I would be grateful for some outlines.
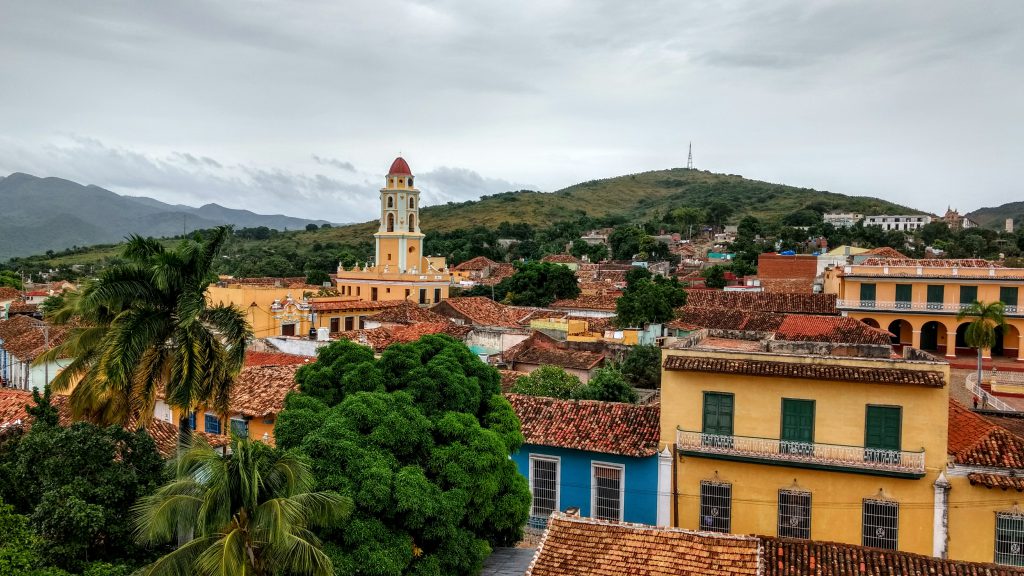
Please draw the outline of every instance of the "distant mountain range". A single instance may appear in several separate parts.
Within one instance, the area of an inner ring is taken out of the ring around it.
[[[328,221],[303,219],[280,215],[260,215],[247,210],[230,209],[216,204],[208,204],[198,208],[181,205],[171,205],[150,198],[123,196],[94,185],[85,186],[65,179],[50,177],[42,178],[22,173],[14,173],[0,179],[0,262],[15,256],[39,254],[51,250],[62,250],[70,247],[119,242],[126,236],[134,233],[156,237],[179,236],[184,229],[189,231],[227,224],[243,227],[264,226],[280,230],[302,229],[309,223],[323,224]]]
[[[971,212],[965,215],[977,223],[982,227],[1003,230],[1007,218],[1013,218],[1015,228],[1019,229],[1024,221],[1024,201],[1018,201],[1004,204],[996,207],[985,207]]]

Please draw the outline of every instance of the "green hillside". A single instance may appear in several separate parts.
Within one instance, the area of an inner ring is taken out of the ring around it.
[[[1004,204],[996,207],[985,207],[966,214],[967,217],[976,222],[982,227],[1003,230],[1006,218],[1013,218],[1015,227],[1020,227],[1024,221],[1024,201],[1018,201]]]
[[[838,210],[865,213],[915,213],[919,211],[875,198],[857,197],[746,179],[740,176],[677,168],[585,182],[551,193],[527,191],[509,192],[487,196],[479,200],[425,207],[421,212],[422,230],[429,232],[447,232],[481,226],[493,230],[502,222],[522,223],[541,228],[563,221],[574,221],[586,215],[593,218],[614,217],[637,222],[661,218],[668,210],[687,206],[702,208],[715,201],[725,202],[734,208],[730,221],[735,222],[748,214],[770,221],[808,207],[823,211]],[[312,251],[335,251],[348,247],[356,258],[365,258],[378,222],[363,223],[324,229],[278,233],[267,239],[236,239],[229,248],[227,259],[237,256],[292,259],[305,257]],[[116,247],[108,245],[69,254],[62,254],[44,260],[55,267],[101,263],[116,255]]]

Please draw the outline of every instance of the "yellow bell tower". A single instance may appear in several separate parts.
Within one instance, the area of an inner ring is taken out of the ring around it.
[[[378,270],[403,273],[410,272],[423,272],[424,262],[422,249],[424,234],[419,231],[419,190],[414,187],[414,179],[408,164],[401,156],[393,161],[386,179],[385,187],[380,190],[381,214],[379,230],[374,234],[376,253],[376,266]]]

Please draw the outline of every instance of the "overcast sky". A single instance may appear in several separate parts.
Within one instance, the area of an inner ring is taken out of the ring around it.
[[[930,211],[965,210],[1024,199],[1024,1],[671,1],[573,0],[410,2],[396,0],[299,2],[65,2],[0,0],[0,175],[19,171],[95,184],[118,192],[195,205],[208,203],[343,222],[374,218],[376,192],[392,159],[401,152],[409,162],[428,203],[462,200],[511,189],[555,190],[581,181],[685,165],[688,142],[692,141],[696,167],[774,182],[884,198]]]

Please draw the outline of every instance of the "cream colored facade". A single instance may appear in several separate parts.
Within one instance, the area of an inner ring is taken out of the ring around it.
[[[1008,327],[1000,329],[1001,341],[994,350],[984,350],[984,358],[990,358],[992,354],[1024,360],[1024,270],[985,265],[984,261],[970,260],[902,260],[895,263],[859,264],[835,267],[825,272],[824,292],[837,294],[837,306],[842,313],[894,333],[893,343],[906,345],[955,358],[957,353],[972,353],[963,338],[970,318],[958,321],[956,317],[962,306],[975,300],[985,303],[1004,301]]]
[[[730,533],[794,536],[783,529],[794,520],[781,514],[781,497],[796,493],[810,497],[807,538],[857,544],[873,544],[864,540],[864,531],[875,532],[866,515],[877,502],[896,503],[895,535],[896,549],[931,555],[937,540],[934,521],[936,505],[934,484],[946,465],[949,365],[935,361],[822,355],[818,352],[784,352],[756,350],[745,341],[718,342],[695,335],[689,342],[662,350],[666,361],[661,390],[662,445],[675,448],[674,474],[676,491],[672,496],[673,525],[693,530],[715,525],[711,514],[729,514]],[[788,375],[803,373],[807,367],[825,367],[825,373],[838,367],[881,374],[899,374],[906,370],[931,373],[933,385],[881,383],[887,376],[867,381]],[[898,450],[868,449],[868,412],[879,409],[899,412]],[[787,443],[783,434],[784,401],[812,405],[809,443]],[[708,395],[732,398],[731,434],[708,433],[712,418],[719,423],[720,412],[707,410]],[[702,365],[718,363],[722,370],[668,369],[674,355]],[[709,508],[711,492],[729,486],[731,510]],[[744,373],[739,365],[759,365],[760,373]]]
[[[392,165],[386,178],[385,187],[380,190],[380,222],[378,230],[374,235],[375,247],[375,261],[347,270],[340,265],[337,272],[337,288],[342,296],[362,300],[410,300],[423,305],[434,304],[448,297],[451,275],[444,257],[425,256],[419,218],[420,192],[414,185],[414,178],[404,158],[397,158]]]

